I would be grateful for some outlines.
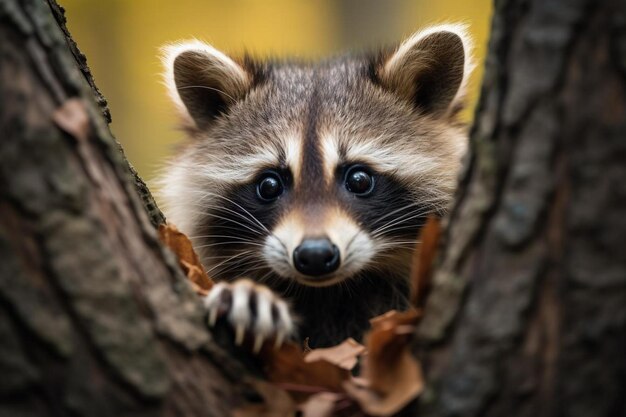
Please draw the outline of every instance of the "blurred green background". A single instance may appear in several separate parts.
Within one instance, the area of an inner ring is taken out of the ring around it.
[[[491,14],[491,0],[204,0],[60,0],[66,11],[69,27],[82,52],[86,54],[97,84],[109,102],[113,119],[112,130],[123,146],[129,160],[149,183],[182,134],[176,130],[175,112],[167,97],[160,75],[162,70],[158,56],[160,46],[168,42],[195,37],[210,43],[217,48],[232,54],[248,51],[259,56],[270,54],[277,56],[291,55],[314,59],[352,49],[361,49],[397,42],[423,26],[443,22],[464,22],[469,24],[476,43],[475,56],[479,64],[472,80],[471,105],[465,116],[470,118],[479,86]]]

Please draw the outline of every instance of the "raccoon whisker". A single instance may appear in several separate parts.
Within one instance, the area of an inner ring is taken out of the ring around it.
[[[284,281],[284,279],[274,271],[270,268],[268,271],[262,278],[264,282],[271,286],[272,285],[278,284],[282,281]],[[292,280],[288,280],[289,284],[291,284],[295,282]]]
[[[278,242],[283,252],[275,251],[278,253],[278,257],[281,258],[287,257],[289,252],[285,243],[273,233],[269,233],[269,237],[275,238],[273,239]]]
[[[288,247],[282,241],[282,240],[277,237],[273,234],[271,234],[272,236],[276,238],[276,239],[279,243],[283,249],[285,254],[286,254],[290,251],[286,248]]]
[[[231,261],[236,258],[243,255],[248,255],[246,254],[250,252],[240,252],[230,257],[214,266],[210,269],[206,271],[208,275],[209,274],[212,272],[212,271],[226,263]]]
[[[352,237],[348,242],[346,245],[346,251],[349,251],[350,247],[354,242],[358,236],[363,232],[359,229]]]
[[[372,278],[362,270],[350,276],[349,279],[343,280],[347,283],[345,284],[353,287],[357,287],[358,289],[358,281],[363,280],[369,282],[373,282]]]
[[[421,209],[439,211],[442,209],[439,205],[431,203],[436,203],[440,201],[440,198],[435,198],[425,199],[423,198],[418,201],[412,202],[392,211],[377,219],[376,222],[377,223],[384,219],[397,213],[407,209],[416,206],[420,206]]]
[[[253,229],[253,228],[235,220],[231,219],[227,217],[221,216],[214,213],[209,213],[205,212],[201,214],[203,214],[206,216],[213,217],[238,225],[258,235],[262,235],[264,233],[263,232],[257,229]]]
[[[349,264],[349,261],[352,256],[353,258],[353,252],[351,251],[351,247],[354,242],[356,239],[362,232],[361,230],[358,230],[347,243],[345,247],[345,251],[348,255],[346,257],[343,262],[344,263],[344,267]]]
[[[198,249],[203,248],[224,245],[243,245],[244,247],[242,250],[247,253],[253,255],[257,253],[257,251],[250,248],[246,248],[249,250],[245,250],[246,245],[257,246],[264,246],[260,243],[256,242],[252,240],[246,239],[240,237],[229,235],[200,235],[195,237],[192,239],[207,238],[211,238],[222,239],[222,241],[209,243],[202,245],[194,245],[194,248]],[[218,256],[210,256],[209,254],[208,258],[224,258],[232,255]],[[236,253],[242,253],[237,248],[233,248],[238,252]],[[228,239],[230,240],[223,240]]]
[[[246,268],[250,268],[260,266],[267,266],[264,260],[257,256],[253,256],[257,253],[252,252],[245,257],[236,261],[232,266],[239,268],[246,266]]]
[[[368,270],[377,272],[379,274],[388,274],[390,270],[389,264],[386,262],[381,262],[380,256],[378,259],[372,261],[368,266]],[[362,275],[369,278],[367,274]]]
[[[273,273],[274,272],[270,269],[267,273],[260,277],[255,280],[259,282],[259,283],[263,283],[266,282],[267,278],[271,278]]]
[[[268,269],[266,265],[262,263],[260,264],[255,264],[247,266],[246,265],[245,271],[241,274],[244,276],[248,275],[256,271],[263,271]],[[243,265],[237,265],[240,267],[245,264],[241,264]]]
[[[351,265],[354,259],[354,253],[348,253],[348,254],[343,261],[343,268],[348,269]]]
[[[193,210],[195,211],[190,210],[190,212],[200,214],[207,216],[218,218],[238,225],[249,230],[250,231],[258,235],[262,235],[262,231],[255,229],[252,228],[248,226],[233,219],[222,216],[220,216],[214,213]]]
[[[408,229],[413,229],[416,237],[418,234],[418,227],[414,224],[405,224],[417,218],[422,217],[422,215],[417,215],[417,216],[409,218],[392,225],[379,231],[375,234],[371,235],[375,238],[379,238],[397,232]]]
[[[219,269],[211,273],[211,275],[214,279],[218,281],[225,280],[231,280],[239,278],[244,278],[248,276],[249,272],[254,271],[254,268],[249,271],[239,272],[237,267],[232,265],[222,265]]]
[[[244,272],[239,272],[236,277],[244,277],[255,271],[268,269],[265,263],[257,258],[252,256],[252,253],[248,253],[243,258],[233,261],[233,259],[229,259],[215,266],[221,268],[213,275],[219,277],[225,274],[236,271],[243,268]]]
[[[409,246],[416,245],[418,244],[418,240],[413,240],[409,241],[396,241],[392,242],[384,243],[378,246],[380,249],[395,248],[401,246]]]
[[[242,278],[251,277],[252,273],[259,271],[265,271],[267,268],[264,266],[260,266],[248,269],[242,272],[237,272],[239,268],[232,267],[224,268],[217,273],[212,276],[217,277],[222,280],[226,274],[230,274],[225,278]]]
[[[238,234],[229,237],[237,237],[240,233],[241,235],[242,231],[240,227],[223,225],[218,226],[220,227],[218,228],[223,229],[233,230],[238,232]],[[204,236],[202,235],[194,235],[192,236],[187,236],[191,239],[196,239],[201,238]]]
[[[232,103],[235,103],[236,101],[232,96],[219,89],[212,87],[200,85],[186,85],[188,86],[177,87],[177,90],[181,90],[195,88],[206,89],[215,91],[227,97],[231,100]]]
[[[219,256],[207,256],[208,259],[222,259],[227,258],[233,256],[231,255],[221,255]],[[253,250],[244,251],[249,254],[255,253],[254,252]]]
[[[393,215],[399,212],[407,209],[414,206],[421,205],[422,205],[422,202],[414,202],[394,210],[384,215],[377,219],[375,223],[377,223],[388,217]]]
[[[256,271],[263,271],[267,269],[267,265],[247,262],[239,262],[235,261],[234,263],[221,265],[216,270],[212,272],[212,276],[221,279],[226,274],[230,275],[230,278],[239,278],[248,277]]]
[[[409,204],[393,211],[387,214],[391,215],[403,211],[408,211],[402,214],[386,223],[387,224],[396,220],[399,218],[418,213],[423,213],[432,212],[433,208],[424,204],[423,202],[418,203],[420,204],[415,203]],[[386,215],[376,220],[376,223],[378,223],[385,218],[389,216]],[[409,210],[410,208],[417,206],[418,208],[413,210]]]
[[[249,250],[254,248],[247,248],[246,245],[253,246],[262,246],[261,244],[253,241],[234,237],[232,236],[224,236],[230,240],[221,239],[220,241],[211,241],[205,244],[199,245],[194,245],[194,249],[210,248],[218,246],[235,245],[240,245],[240,248],[234,247],[229,248],[225,248],[226,253],[241,253],[241,251]]]
[[[344,260],[343,261],[343,268],[345,269],[349,269],[352,265],[354,263],[354,259],[355,253],[353,252],[348,252],[348,254]]]
[[[380,227],[371,232],[371,235],[375,237],[379,237],[384,231],[397,225],[414,219],[419,217],[423,217],[429,211],[421,210],[416,211],[402,216],[397,219],[395,219]]]
[[[204,198],[209,195],[211,195],[216,196],[225,200],[235,205],[249,215],[251,219],[255,221],[264,231],[268,233],[270,232],[265,225],[261,222],[245,208],[233,200],[219,194],[210,192],[208,191],[204,191],[205,197],[202,198]]]
[[[345,284],[346,284],[347,290],[351,297],[358,294],[358,290],[359,286],[356,279],[360,280],[364,280],[369,282],[373,282],[371,278],[361,270],[361,271],[351,275],[349,278],[344,280]]]
[[[212,247],[223,245],[232,245],[236,244],[251,245],[256,246],[263,247],[264,245],[257,243],[252,242],[243,240],[239,240],[237,241],[221,242],[217,242],[209,244],[196,246],[196,249],[211,247]]]
[[[422,215],[416,215],[416,216],[405,219],[394,224],[387,225],[389,227],[382,228],[374,233],[370,234],[374,238],[380,238],[393,233],[406,229],[415,229],[415,234],[416,236],[419,228],[414,224],[404,224],[418,218],[422,217]]]
[[[385,233],[379,233],[373,237],[380,237],[386,234],[387,235],[403,230],[410,229],[415,229],[415,225],[413,224],[403,224],[399,224],[391,228],[387,229],[383,231]],[[415,235],[417,236],[419,232],[415,231]]]
[[[263,225],[258,222],[253,222],[252,220],[257,220],[246,216],[241,213],[234,210],[228,208],[215,205],[203,205],[202,208],[211,208],[216,209],[215,212],[225,211],[233,214],[248,222],[256,228],[257,224],[258,223],[264,228],[258,230],[260,235],[264,232],[270,232]],[[200,213],[207,213],[204,211],[197,211]]]
[[[346,279],[339,281],[339,286],[341,290],[346,292],[347,293],[349,298],[352,298],[353,294],[350,288],[350,285],[348,285],[348,280],[344,280]]]
[[[211,234],[207,235],[197,235],[189,238],[191,239],[212,238],[226,238],[230,239],[235,238],[238,240],[244,240],[242,237],[233,235],[220,235]],[[255,243],[253,240],[245,240],[247,241]]]
[[[386,272],[382,265],[378,261],[372,260],[368,265],[366,270],[363,270],[354,276],[355,279],[362,280],[366,280],[371,283],[375,281],[371,278],[377,274],[382,275]],[[371,273],[374,272],[374,274]]]
[[[243,207],[234,201],[228,198],[215,193],[206,192],[206,194],[210,194],[216,196],[225,200],[235,205],[241,209],[251,217],[248,218],[239,213],[232,210],[217,206],[211,206],[220,209],[225,209],[233,213],[238,215],[244,219],[249,221],[253,220],[263,229],[257,233],[261,236],[264,232],[271,236],[275,238],[282,247],[284,249],[285,253],[289,252],[284,242],[273,234],[268,228],[264,225],[253,215],[247,210]],[[213,213],[205,213],[210,215]],[[237,230],[237,228],[231,228]],[[241,224],[236,222],[234,223]]]
[[[291,294],[294,298],[298,296],[303,290],[302,286],[298,285],[297,284],[295,280],[288,280],[288,282],[286,290],[285,290],[287,294]]]

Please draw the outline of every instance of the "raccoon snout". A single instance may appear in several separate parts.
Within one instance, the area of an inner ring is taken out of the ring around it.
[[[304,239],[300,245],[293,251],[293,260],[295,268],[304,275],[317,277],[329,274],[337,270],[340,265],[340,252],[337,246],[331,242],[328,238],[316,238],[314,239]]]

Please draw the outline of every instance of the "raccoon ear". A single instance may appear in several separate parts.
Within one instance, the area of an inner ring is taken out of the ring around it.
[[[164,79],[171,97],[186,121],[199,128],[207,127],[221,113],[225,111],[227,107],[243,97],[250,88],[251,84],[251,75],[240,65],[226,55],[212,47],[200,41],[195,40],[166,46],[162,49],[163,55],[162,59],[165,67]]]
[[[382,85],[409,101],[422,110],[438,116],[446,116],[458,112],[461,108],[467,80],[472,68],[470,56],[471,40],[464,25],[453,25],[449,24],[431,27],[415,34],[405,41],[391,54],[383,58],[382,63],[378,66],[377,75]]]

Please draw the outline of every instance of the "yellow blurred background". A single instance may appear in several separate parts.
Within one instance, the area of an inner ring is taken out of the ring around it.
[[[171,154],[173,145],[182,138],[182,133],[176,130],[176,117],[162,84],[160,75],[159,48],[166,43],[192,37],[199,38],[228,53],[236,54],[246,51],[258,56],[268,55],[279,56],[290,55],[312,59],[354,49],[358,50],[398,42],[423,26],[443,22],[467,22],[475,38],[478,66],[472,80],[472,107],[477,97],[488,33],[492,0],[206,0],[59,0],[66,9],[69,28],[82,51],[86,55],[97,84],[108,100],[113,119],[112,130],[124,148],[129,160],[149,183],[166,157]],[[465,116],[473,114],[471,107]]]

